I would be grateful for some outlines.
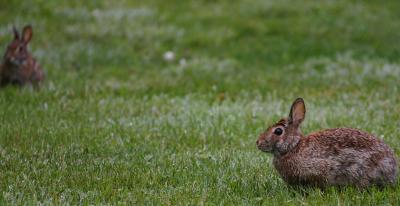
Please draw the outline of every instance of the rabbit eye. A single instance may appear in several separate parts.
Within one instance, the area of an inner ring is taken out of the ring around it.
[[[279,136],[280,135],[284,132],[283,131],[281,128],[277,128],[274,130],[274,134]]]

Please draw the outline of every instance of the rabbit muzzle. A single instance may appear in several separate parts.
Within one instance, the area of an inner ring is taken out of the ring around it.
[[[24,63],[26,59],[24,58],[20,58],[12,56],[8,58],[8,63],[15,66],[20,66]]]
[[[266,140],[265,139],[261,139],[261,138],[257,140],[256,143],[258,149],[264,152],[272,152],[272,145],[268,144]]]

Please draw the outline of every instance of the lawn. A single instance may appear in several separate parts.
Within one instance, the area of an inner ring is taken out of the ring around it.
[[[400,158],[400,1],[285,1],[246,0],[140,1],[45,1],[41,0],[27,1],[0,1],[0,47],[2,53],[12,38],[12,24],[20,28],[26,24],[33,24],[34,34],[30,49],[43,66],[47,74],[46,84],[38,91],[8,87],[0,92],[0,203],[11,205],[61,204],[186,205],[400,205],[400,183],[391,188],[358,191],[352,188],[319,190],[315,189],[294,189],[286,186],[272,166],[272,156],[258,151],[255,142],[258,136],[269,124],[288,114],[291,102],[298,96],[305,99],[308,112],[303,127],[304,133],[330,127],[354,127],[373,133],[391,146]],[[168,61],[163,57],[167,51],[173,51],[175,58]]]

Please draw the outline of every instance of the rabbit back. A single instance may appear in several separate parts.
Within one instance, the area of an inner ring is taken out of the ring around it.
[[[395,183],[397,172],[397,162],[391,149],[380,140],[370,134],[356,129],[346,128],[335,128],[317,132],[301,138],[298,144],[294,149],[283,155],[275,156],[274,160],[274,164],[280,174],[287,183],[291,185],[310,185],[323,187],[328,186],[335,186],[354,185],[361,188],[367,187],[371,185],[382,185]]]

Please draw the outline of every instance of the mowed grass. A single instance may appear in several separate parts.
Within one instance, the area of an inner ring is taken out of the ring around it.
[[[379,190],[358,191],[352,188],[334,189],[294,189],[286,186],[272,166],[272,156],[258,151],[255,144],[258,135],[270,124],[288,114],[291,102],[297,97],[304,97],[308,110],[303,129],[304,133],[331,127],[354,127],[368,131],[383,139],[400,157],[400,28],[399,1],[295,1],[111,1],[0,1],[0,45],[3,51],[12,38],[11,27],[33,24],[34,35],[30,49],[46,70],[47,81],[41,90],[6,88],[0,92],[0,202],[11,205],[22,204],[68,204],[212,205],[398,205],[400,201],[400,185]],[[172,50],[176,56],[173,61],[164,61],[163,54]]]

